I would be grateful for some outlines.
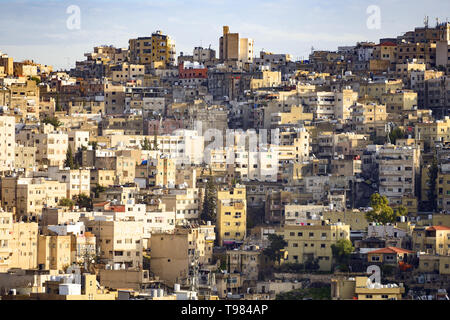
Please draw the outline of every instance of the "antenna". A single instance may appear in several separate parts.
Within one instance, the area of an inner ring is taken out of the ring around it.
[[[424,20],[424,24],[425,28],[428,28],[429,24],[429,17],[427,16],[425,16]]]

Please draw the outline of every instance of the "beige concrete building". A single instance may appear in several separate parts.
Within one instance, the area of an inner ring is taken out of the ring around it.
[[[420,140],[424,140],[426,145],[432,148],[434,147],[435,143],[450,141],[450,117],[446,117],[442,120],[438,120],[431,122],[421,123],[417,123],[415,127],[415,137]]]
[[[100,259],[106,264],[114,265],[115,264],[124,264],[126,267],[131,268],[142,267],[143,241],[143,234],[144,228],[142,222],[126,221],[109,221],[93,220],[86,222],[86,231],[90,232],[95,235],[97,243],[97,250],[100,255]]]
[[[153,234],[151,240],[151,251],[150,268],[155,275],[164,280],[170,285],[177,284],[187,285],[192,278],[189,272],[194,270],[200,263],[207,264],[212,262],[212,251],[214,239],[212,232],[202,232],[201,228],[177,228],[173,234],[159,233]]]
[[[15,149],[15,168],[19,169],[19,168],[31,171],[35,171],[34,170],[36,166],[36,154],[37,148],[35,147],[30,147],[19,145],[16,144]]]
[[[72,244],[70,235],[65,236],[59,235],[39,235],[38,242],[38,264],[42,269],[49,270],[63,270],[68,267],[72,264]]]
[[[398,205],[402,204],[402,197],[405,195],[416,195],[416,190],[415,190],[419,174],[420,156],[420,149],[417,147],[403,147],[391,145],[384,145],[379,152],[380,157],[379,164],[379,190],[380,194],[387,197],[391,205]]]
[[[113,82],[125,83],[129,81],[135,81],[144,77],[145,71],[145,66],[141,64],[132,64],[124,63],[112,69],[111,73],[111,77]]]
[[[254,43],[252,39],[244,38],[240,38],[238,33],[229,33],[229,26],[223,26],[223,34],[220,38],[219,41],[220,48],[219,49],[219,60],[226,61],[233,60],[245,63],[250,63],[253,61],[254,53]]]
[[[332,267],[332,252],[331,245],[336,243],[339,239],[346,239],[350,240],[350,226],[342,223],[330,225],[316,225],[304,226],[286,225],[281,233],[288,244],[286,248],[288,255],[284,261],[287,263],[304,263],[307,261],[311,261],[318,260],[321,271],[331,271]]]
[[[450,255],[450,227],[440,226],[433,226],[429,227],[416,227],[413,231],[412,236],[413,250],[427,253],[428,254],[434,254],[448,256]]]
[[[14,222],[12,213],[1,211],[0,214],[0,272],[7,272],[10,268],[28,269],[37,269],[37,251],[38,223],[32,223]]]
[[[376,284],[371,284],[369,278],[364,276],[359,276],[352,278],[334,278],[331,282],[332,299],[335,300],[401,300],[402,296],[405,292],[405,288],[401,285],[393,284],[386,285]]]
[[[115,170],[115,176],[114,183],[120,185],[128,183],[133,183],[135,176],[135,171],[136,163],[134,159],[130,157],[120,156],[116,156],[112,157],[98,157],[96,160],[96,167],[103,168],[109,170]]]
[[[15,167],[15,118],[8,116],[1,116],[0,119],[0,171],[12,171]]]
[[[22,217],[40,216],[44,207],[56,207],[61,199],[65,198],[67,194],[66,188],[66,184],[42,178],[20,178],[8,177],[2,179],[2,204],[4,208],[11,211],[15,209],[17,216]]]
[[[66,184],[66,189],[67,193],[66,198],[70,199],[74,199],[75,197],[83,194],[90,197],[90,170],[86,169],[72,169],[74,170],[66,169],[62,170],[57,167],[48,167],[48,176],[50,179],[58,181]]]

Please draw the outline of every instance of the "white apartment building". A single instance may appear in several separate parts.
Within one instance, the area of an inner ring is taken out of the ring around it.
[[[402,197],[405,195],[415,195],[416,177],[419,173],[420,153],[420,149],[416,147],[402,147],[391,145],[384,145],[379,151],[379,192],[381,196],[386,196],[391,204],[402,204]]]

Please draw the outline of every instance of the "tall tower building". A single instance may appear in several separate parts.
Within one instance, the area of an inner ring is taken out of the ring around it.
[[[251,63],[253,60],[254,47],[254,43],[252,39],[246,38],[240,38],[238,33],[229,33],[229,26],[223,26],[223,34],[219,40],[219,59],[222,61],[228,61],[232,60]]]

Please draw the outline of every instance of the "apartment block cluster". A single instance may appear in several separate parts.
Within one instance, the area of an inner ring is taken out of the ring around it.
[[[253,40],[231,32],[227,25],[218,36],[218,50],[196,46],[191,53],[177,53],[174,39],[160,31],[129,40],[128,48],[97,46],[71,69],[55,71],[52,67],[29,61],[17,62],[5,53],[0,53],[0,295],[2,300],[36,299],[41,300],[254,300],[275,299],[286,292],[306,292],[315,280],[329,288],[330,299],[389,300],[412,299],[447,299],[450,282],[450,23],[439,22],[433,27],[426,24],[397,37],[339,47],[337,51],[312,51],[308,60],[297,61],[289,53],[255,52]],[[393,211],[403,213],[389,222],[372,221],[372,196],[379,194]],[[345,263],[349,270],[344,272],[335,247],[349,242],[353,248]],[[372,269],[381,270],[381,280],[372,282]]]

